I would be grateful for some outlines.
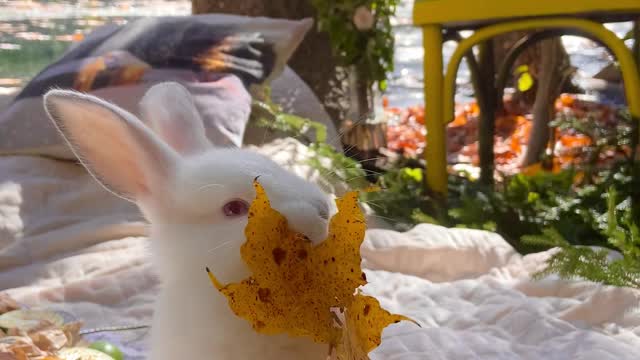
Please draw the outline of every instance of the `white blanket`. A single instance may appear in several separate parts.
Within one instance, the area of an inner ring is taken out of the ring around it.
[[[586,282],[572,282],[549,278],[539,282],[530,281],[529,274],[540,267],[549,254],[543,253],[521,257],[498,235],[481,231],[450,229],[423,224],[406,233],[383,230],[369,230],[362,250],[370,284],[365,288],[389,310],[407,315],[419,322],[422,328],[409,323],[396,324],[385,330],[383,344],[372,355],[373,359],[556,359],[637,360],[640,352],[640,293],[630,289],[605,287]],[[157,282],[148,260],[146,226],[133,206],[111,195],[97,185],[79,166],[54,160],[31,157],[0,157],[0,288],[27,305],[58,309],[84,321],[89,328],[149,323]],[[300,174],[317,180],[317,174],[299,163],[307,156],[305,148],[291,139],[264,146],[259,150]],[[91,339],[104,338],[120,345],[130,359],[143,359],[148,331],[144,329],[92,334]]]
[[[607,360],[637,359],[640,352],[640,292],[624,288],[606,287],[587,282],[570,282],[551,277],[539,282],[532,281],[529,275],[539,269],[551,252],[547,252],[521,257],[498,235],[481,231],[443,228],[431,225],[421,225],[406,233],[378,230],[371,230],[363,250],[366,267],[377,270],[368,272],[369,292],[375,295],[388,310],[405,314],[423,325],[421,329],[411,324],[392,325],[384,332],[383,343],[372,355],[372,359],[457,359],[582,359]]]

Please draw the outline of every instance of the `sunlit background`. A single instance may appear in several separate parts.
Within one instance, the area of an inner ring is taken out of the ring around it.
[[[124,23],[137,17],[168,15],[185,15],[191,12],[191,1],[185,0],[148,1],[142,0],[114,1],[66,1],[58,0],[22,1],[0,0],[0,86],[19,86],[62,54],[73,42],[81,39],[83,34],[106,23]],[[412,0],[404,0],[399,7],[394,22],[395,26],[396,48],[395,55],[396,67],[391,79],[388,94],[391,105],[401,107],[414,105],[422,102],[422,60],[421,31],[411,25]],[[586,81],[611,62],[611,58],[604,50],[589,40],[566,35],[563,40],[571,58],[573,66],[578,67],[577,82]],[[463,63],[458,77],[459,91],[457,100],[462,102],[470,100],[472,94],[468,69]],[[630,29],[631,24],[619,23],[607,25],[621,37]],[[444,49],[445,62],[455,47],[451,44]]]

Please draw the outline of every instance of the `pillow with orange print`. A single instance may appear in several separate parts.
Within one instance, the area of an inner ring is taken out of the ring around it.
[[[132,21],[125,25],[108,25],[96,30],[66,52],[59,60],[45,68],[26,85],[4,112],[0,113],[0,126],[6,130],[0,133],[0,154],[31,154],[52,156],[65,159],[75,159],[46,116],[41,97],[51,88],[72,89],[100,96],[134,114],[138,112],[138,102],[148,88],[159,82],[172,81],[180,82],[192,93],[197,107],[204,121],[207,135],[216,146],[240,146],[251,110],[251,91],[258,86],[267,85],[282,73],[289,59],[313,24],[311,19],[299,21],[214,14],[188,16],[144,18]]]

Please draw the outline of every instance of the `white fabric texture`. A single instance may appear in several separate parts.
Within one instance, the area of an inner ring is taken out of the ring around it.
[[[539,282],[532,281],[528,276],[543,264],[549,252],[520,257],[499,235],[483,231],[451,229],[430,225],[421,225],[406,233],[377,229],[369,229],[362,251],[369,282],[365,290],[379,299],[385,308],[414,318],[422,327],[407,322],[393,325],[385,330],[382,345],[371,354],[371,359],[510,359],[553,359],[636,360],[640,344],[640,293],[632,289],[607,287],[583,281],[566,281],[551,277]],[[44,158],[12,156],[0,158],[0,288],[27,305],[63,310],[92,327],[148,323],[152,314],[152,305],[158,283],[148,260],[146,226],[133,206],[111,195],[98,185],[78,165]],[[275,141],[258,149],[302,176],[317,180],[317,174],[300,162],[308,155],[305,147],[291,139]],[[142,359],[145,351],[147,332],[127,338],[126,332],[117,332],[108,337],[125,351],[127,359]]]
[[[589,282],[560,280],[553,276],[537,282],[530,279],[530,273],[540,270],[551,251],[521,257],[498,235],[478,230],[449,229],[432,225],[420,225],[406,233],[372,229],[362,249],[366,267],[368,280],[367,292],[376,296],[387,310],[401,313],[419,322],[422,328],[409,323],[394,324],[383,332],[383,345],[370,354],[372,359],[427,359],[431,360],[458,359],[636,359],[640,346],[640,292],[631,289],[602,286]]]

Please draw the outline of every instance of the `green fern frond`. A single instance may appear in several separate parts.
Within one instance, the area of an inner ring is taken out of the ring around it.
[[[547,247],[551,248],[555,247],[566,248],[571,246],[570,244],[562,235],[557,229],[553,228],[544,228],[541,235],[525,235],[521,237],[521,241],[525,244],[533,246]]]

